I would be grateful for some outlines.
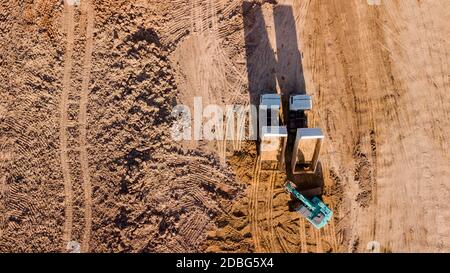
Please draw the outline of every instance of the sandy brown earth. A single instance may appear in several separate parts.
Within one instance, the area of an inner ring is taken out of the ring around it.
[[[361,252],[374,251],[393,252],[450,252],[449,163],[449,70],[450,4],[446,0],[427,1],[289,0],[267,1],[215,0],[113,0],[109,1],[81,0],[80,7],[58,0],[4,0],[0,7],[0,252],[65,252],[69,242],[76,242],[82,252]],[[193,105],[194,96],[201,96],[205,105],[254,104],[264,90],[274,90],[283,95],[306,93],[313,96],[313,110],[309,116],[309,126],[322,128],[326,136],[318,173],[299,183],[307,191],[309,180],[323,183],[323,200],[334,210],[334,219],[319,232],[289,209],[290,198],[282,189],[286,176],[283,172],[263,168],[253,141],[173,141],[170,132],[174,121],[170,113],[177,104]]]

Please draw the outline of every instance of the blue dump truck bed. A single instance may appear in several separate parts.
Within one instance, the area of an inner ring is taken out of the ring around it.
[[[327,206],[326,204],[322,202],[318,197],[314,197],[310,200],[298,192],[294,183],[288,181],[285,185],[286,191],[292,195],[301,202],[295,209],[298,213],[307,219],[312,225],[318,229],[323,227],[331,220],[333,213]]]

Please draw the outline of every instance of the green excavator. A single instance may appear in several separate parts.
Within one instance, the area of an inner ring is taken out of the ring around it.
[[[326,204],[321,201],[318,197],[314,197],[310,200],[298,192],[294,183],[287,181],[285,184],[285,188],[286,192],[290,194],[299,201],[298,205],[293,209],[296,211],[308,220],[312,225],[318,229],[323,227],[331,220],[333,213],[327,206]]]

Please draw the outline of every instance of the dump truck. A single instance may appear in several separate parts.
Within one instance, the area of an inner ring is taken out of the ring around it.
[[[314,197],[310,200],[297,191],[296,186],[293,182],[287,181],[284,186],[287,193],[291,194],[294,198],[298,200],[297,204],[294,208],[300,215],[308,220],[315,228],[320,229],[322,228],[331,220],[333,213],[327,206],[326,204],[321,201],[318,197]]]
[[[293,147],[293,151],[291,165],[292,170],[293,174],[311,173],[315,173],[318,165],[320,152],[323,142],[324,138],[324,134],[320,128],[298,128],[295,137],[295,141]]]
[[[316,170],[318,162],[320,150],[323,142],[324,136],[320,128],[307,128],[307,112],[312,110],[312,100],[310,95],[292,95],[289,100],[289,131],[295,138],[292,150],[291,169],[294,174],[299,174],[307,172],[314,173]]]
[[[259,131],[260,151],[261,161],[270,162],[277,162],[280,166],[284,166],[284,155],[288,136],[287,127],[282,125],[282,105],[281,96],[278,94],[265,94],[260,97],[259,114]]]

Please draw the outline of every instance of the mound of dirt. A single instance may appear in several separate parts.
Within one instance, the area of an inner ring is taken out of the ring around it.
[[[235,181],[233,172],[220,163],[217,155],[210,152],[187,149],[171,140],[170,131],[172,124],[171,109],[177,102],[177,89],[168,57],[169,53],[155,29],[159,16],[155,14],[151,4],[142,6],[118,1],[106,4],[83,1],[80,6],[54,5],[51,25],[55,31],[51,33],[37,23],[44,19],[36,12],[42,3],[38,1],[14,9],[12,2],[4,3],[2,11],[13,10],[18,13],[2,14],[2,44],[2,77],[10,80],[2,82],[2,136],[1,238],[0,251],[66,251],[68,240],[81,242],[82,251],[107,252],[193,252],[200,251],[208,230],[215,229],[215,219],[228,211],[232,201],[244,188]],[[23,20],[22,8],[30,11],[37,16]]]

